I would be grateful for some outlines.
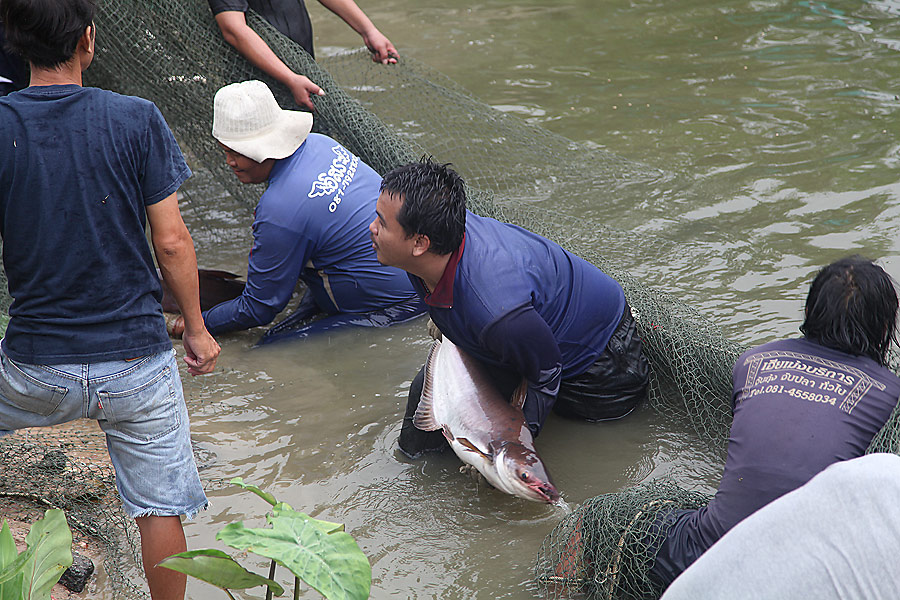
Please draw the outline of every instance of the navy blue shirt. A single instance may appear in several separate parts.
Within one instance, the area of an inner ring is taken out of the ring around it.
[[[303,0],[208,0],[213,15],[228,11],[236,11],[246,13],[249,8],[253,10],[284,35],[291,39],[305,49],[310,55],[314,57],[312,30],[311,22]]]
[[[739,522],[763,506],[804,484],[832,463],[862,456],[874,437],[887,421],[900,397],[900,380],[889,370],[866,357],[852,356],[800,338],[771,342],[744,352],[733,369],[733,422],[730,433],[726,465],[716,495],[707,507],[682,514],[669,531],[662,563],[682,563],[682,553],[691,556],[677,571],[683,569]]]
[[[585,371],[602,353],[622,317],[626,299],[620,285],[593,265],[546,239],[519,227],[467,212],[464,243],[453,255],[437,288],[430,294],[419,277],[409,276],[428,306],[430,316],[439,329],[456,345],[485,363],[514,371],[527,379],[529,390],[523,410],[528,424],[538,432],[556,400],[561,380],[575,377]]]
[[[3,349],[14,360],[37,364],[93,362],[141,356],[171,349],[160,304],[161,288],[145,233],[146,207],[173,194],[191,174],[170,131],[158,109],[150,101],[77,85],[29,87],[0,99],[0,233],[3,243],[3,260],[13,301]]]
[[[268,324],[288,303],[299,279],[307,285],[319,308],[326,313],[367,313],[414,297],[415,293],[404,271],[379,264],[372,246],[368,226],[374,219],[381,178],[376,172],[330,137],[311,133],[294,154],[275,163],[269,177],[269,186],[257,205],[253,227],[254,242],[249,257],[247,284],[241,297],[218,305],[204,313],[207,329],[214,334]]]

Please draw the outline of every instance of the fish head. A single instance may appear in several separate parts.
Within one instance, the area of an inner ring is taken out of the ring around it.
[[[528,500],[540,502],[553,503],[560,499],[560,495],[546,470],[542,461],[534,450],[523,445],[515,443],[505,443],[495,451],[494,461],[498,475],[506,492]]]

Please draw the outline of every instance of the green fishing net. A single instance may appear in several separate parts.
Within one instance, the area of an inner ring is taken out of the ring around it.
[[[655,557],[654,551],[664,535],[657,520],[677,510],[698,508],[708,503],[709,498],[699,493],[685,491],[670,481],[658,481],[635,486],[620,493],[606,494],[590,499],[564,518],[544,540],[534,568],[535,579],[542,598],[627,598],[640,599],[658,598],[662,591],[648,574]]]

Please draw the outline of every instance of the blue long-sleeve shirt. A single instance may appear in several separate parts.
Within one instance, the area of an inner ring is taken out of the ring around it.
[[[528,394],[523,408],[527,422],[534,432],[538,432],[556,400],[561,381],[582,374],[602,353],[620,320],[625,306],[624,292],[619,284],[596,267],[546,239],[521,228],[467,212],[464,242],[454,254],[433,294],[428,292],[419,277],[409,276],[417,291],[425,300],[432,320],[454,344],[485,363],[514,371],[528,380]]]
[[[405,273],[398,269],[379,264],[371,244],[368,227],[374,218],[381,177],[372,169],[335,141],[325,135],[311,134],[293,155],[276,162],[269,177],[269,186],[257,205],[253,227],[254,242],[249,256],[247,284],[241,297],[213,307],[204,313],[207,329],[214,334],[268,324],[286,306],[299,279],[305,283],[320,309],[327,313],[366,313],[413,297],[415,293]]]
[[[770,342],[744,352],[738,359],[733,370],[732,421],[725,466],[717,492],[708,506],[695,510],[682,510],[669,528],[653,567],[654,576],[668,584],[737,524],[767,504],[803,485],[831,464],[861,456],[891,416],[900,396],[900,379],[887,368],[866,357],[849,355],[805,338],[796,338]]]

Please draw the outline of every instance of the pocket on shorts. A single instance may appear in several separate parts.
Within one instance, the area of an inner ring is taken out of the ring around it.
[[[68,389],[45,381],[54,375],[37,365],[17,364],[4,355],[0,361],[0,393],[9,403],[22,410],[44,416],[52,414],[59,406],[66,395]]]
[[[135,387],[119,391],[97,391],[103,414],[109,426],[118,432],[137,441],[150,442],[167,435],[179,427],[180,421],[177,403],[179,396],[175,392],[173,377],[170,366],[165,366],[148,381]]]

